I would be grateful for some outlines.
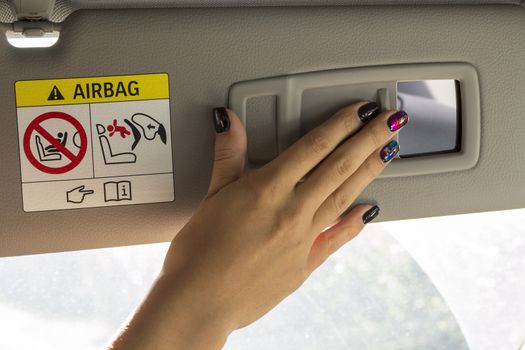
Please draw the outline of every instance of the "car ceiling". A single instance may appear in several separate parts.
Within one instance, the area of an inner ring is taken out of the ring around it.
[[[445,4],[454,5],[504,4],[512,4],[517,5],[525,3],[520,0],[47,0],[50,5],[50,11],[41,14],[43,18],[55,23],[63,22],[70,14],[77,10],[98,9],[152,8],[226,7],[300,6],[298,7],[313,6],[346,6],[369,5],[441,5]],[[11,23],[17,20],[17,9],[24,0],[0,0],[0,22],[5,23]]]
[[[403,64],[447,62],[463,62],[474,66],[479,78],[481,107],[481,144],[479,161],[473,169],[437,174],[380,179],[373,182],[358,201],[378,202],[382,209],[380,221],[406,219],[525,207],[525,159],[523,111],[525,107],[525,10],[520,1],[319,1],[309,2],[279,1],[73,1],[56,1],[56,10],[48,18],[61,23],[61,37],[56,45],[47,49],[26,50],[13,48],[4,40],[0,40],[0,80],[2,115],[0,134],[1,160],[0,256],[53,252],[166,241],[186,222],[206,191],[212,162],[214,133],[210,115],[212,107],[227,104],[229,88],[237,82],[298,73],[348,68]],[[14,83],[21,80],[136,74],[166,72],[170,78],[175,202],[165,203],[28,213],[23,211]],[[0,0],[0,18],[3,30],[8,30],[16,19],[13,3]],[[126,7],[147,7],[152,9],[122,9]],[[308,5],[339,5],[310,8]],[[284,5],[279,7],[257,7],[261,5]],[[230,5],[236,8],[210,8]]]

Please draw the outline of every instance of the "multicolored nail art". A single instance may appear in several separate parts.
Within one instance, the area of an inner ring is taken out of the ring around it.
[[[401,110],[397,112],[388,118],[387,122],[389,129],[393,132],[398,130],[408,123],[409,119],[409,117],[407,113]]]
[[[380,152],[380,156],[383,162],[388,162],[394,158],[399,152],[399,145],[395,140],[391,140],[386,146],[384,146]]]

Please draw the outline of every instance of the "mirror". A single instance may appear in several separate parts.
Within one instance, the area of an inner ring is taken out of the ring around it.
[[[399,133],[400,157],[405,158],[440,153],[458,152],[460,148],[461,123],[460,108],[460,95],[459,82],[455,80],[424,80],[420,81],[398,81],[397,86],[397,108],[406,111],[410,117],[410,123]]]

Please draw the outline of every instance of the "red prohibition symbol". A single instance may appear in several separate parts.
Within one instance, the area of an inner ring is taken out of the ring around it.
[[[23,144],[24,152],[28,160],[34,167],[43,172],[50,174],[61,174],[69,172],[79,165],[86,153],[87,149],[87,136],[83,127],[77,119],[66,113],[53,111],[45,113],[37,117],[28,125],[23,138]],[[80,149],[76,155],[51,135],[41,124],[49,119],[60,119],[72,125],[78,133],[80,144]],[[34,155],[30,145],[33,131],[39,134],[69,160],[68,164],[58,167],[52,167],[42,164]]]

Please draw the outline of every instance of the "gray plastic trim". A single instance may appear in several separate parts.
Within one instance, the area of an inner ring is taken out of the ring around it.
[[[236,83],[230,89],[229,102],[230,108],[237,112],[242,121],[246,123],[246,105],[249,98],[272,95],[277,96],[277,139],[279,152],[283,151],[300,137],[302,96],[304,91],[309,89],[367,83],[377,83],[378,100],[384,109],[395,106],[397,92],[387,82],[441,79],[453,79],[460,82],[461,104],[461,148],[459,152],[453,153],[429,155],[403,159],[397,158],[380,177],[384,178],[430,174],[464,170],[472,168],[477,164],[479,158],[481,125],[480,120],[480,100],[478,76],[474,67],[466,63],[429,63],[357,68],[307,73]]]

